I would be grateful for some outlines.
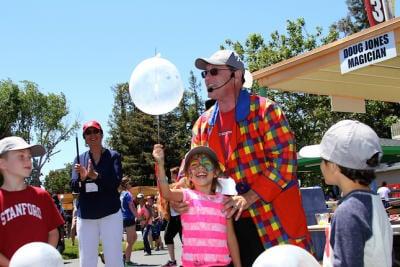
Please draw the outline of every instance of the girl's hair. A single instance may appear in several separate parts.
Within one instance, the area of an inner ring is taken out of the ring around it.
[[[217,173],[216,177],[213,178],[211,188],[211,192],[214,194],[216,191],[218,184],[219,186],[218,180],[218,176],[219,178],[222,173],[222,171],[220,167],[218,162],[214,160],[206,154],[200,153],[202,154],[196,154],[192,155],[192,157],[188,159],[188,162],[190,162],[195,156],[204,155],[209,159],[210,159],[213,164],[213,165],[217,171]],[[185,174],[188,179],[187,178],[189,188],[192,189],[194,189],[194,185],[191,180],[189,174],[189,168],[187,168]]]
[[[358,170],[345,167],[338,165],[339,169],[340,169],[341,173],[351,180],[365,186],[369,186],[372,181],[376,178],[375,171],[374,169],[366,170]],[[379,164],[379,152],[375,154],[369,159],[366,162],[369,167],[377,167]],[[323,159],[325,163],[330,161]]]
[[[130,178],[126,176],[124,177],[123,177],[120,184],[121,188],[124,188],[122,189],[126,190],[130,182]]]

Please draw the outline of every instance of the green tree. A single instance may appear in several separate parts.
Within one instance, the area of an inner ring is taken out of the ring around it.
[[[66,121],[69,111],[66,98],[64,94],[56,94],[52,93],[44,94],[39,91],[37,84],[28,81],[24,81],[19,84],[15,84],[10,80],[0,81],[0,106],[7,105],[10,109],[4,108],[5,112],[2,112],[0,123],[0,129],[3,130],[2,137],[12,135],[20,136],[30,143],[38,143],[43,145],[46,149],[46,154],[39,158],[35,158],[33,162],[34,169],[31,176],[28,180],[28,183],[36,186],[40,186],[41,169],[50,160],[53,155],[60,151],[55,148],[60,142],[68,140],[75,132],[79,125],[77,121],[70,123]]]
[[[48,173],[45,178],[44,182],[44,186],[48,192],[52,194],[56,194],[71,193],[70,183],[70,179],[72,171],[72,165],[73,164],[69,163],[65,165],[65,168],[57,170],[53,170]]]
[[[17,121],[18,115],[22,102],[19,95],[20,91],[17,85],[13,84],[11,80],[7,80],[5,81],[0,81],[0,111],[1,109],[0,116],[0,139],[12,134],[12,128],[15,122]]]
[[[130,98],[128,83],[116,85],[113,89],[114,93],[114,104],[109,123],[110,127],[110,137],[107,141],[110,147],[118,151],[122,156],[123,175],[129,176],[136,184],[153,184],[149,179],[149,174],[154,173],[153,167],[149,164],[151,161],[151,146],[157,138],[157,123],[155,117],[146,114],[135,108]]]
[[[360,31],[369,27],[368,17],[365,9],[364,0],[346,0],[348,10],[348,14],[343,18],[336,22],[338,32],[345,36],[347,36]]]

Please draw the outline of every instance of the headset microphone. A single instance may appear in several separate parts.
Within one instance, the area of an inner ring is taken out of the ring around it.
[[[233,72],[232,72],[230,77],[226,82],[221,85],[217,87],[212,87],[212,86],[207,88],[207,91],[210,93],[217,89],[218,89],[226,85],[231,79],[235,77],[235,73]]]

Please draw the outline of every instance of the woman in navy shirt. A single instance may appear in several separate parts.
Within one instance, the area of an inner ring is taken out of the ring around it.
[[[96,121],[92,120],[83,125],[83,137],[90,150],[79,155],[79,162],[77,157],[74,162],[74,171],[72,172],[71,185],[73,191],[79,193],[79,198],[77,202],[77,232],[79,241],[80,267],[96,267],[99,241],[101,238],[105,259],[106,267],[122,267],[123,263],[121,251],[122,229],[123,229],[118,188],[120,184],[122,176],[121,155],[115,151],[102,147],[103,131],[100,124]]]

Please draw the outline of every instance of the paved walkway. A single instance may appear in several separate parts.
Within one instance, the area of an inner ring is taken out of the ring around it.
[[[135,267],[136,266],[144,266],[151,267],[160,266],[166,263],[169,259],[168,250],[165,248],[164,250],[156,251],[152,250],[152,255],[148,256],[145,256],[143,251],[136,251],[132,252],[131,261],[136,263]],[[175,246],[175,253],[178,265],[180,264],[181,252],[181,243],[178,235],[174,238]],[[70,260],[64,260],[64,266],[69,267],[79,267],[79,259],[74,259]],[[97,267],[104,267],[105,265],[99,259]],[[142,236],[140,232],[138,232],[138,240],[142,240]],[[163,238],[163,232],[162,234],[162,240]]]

